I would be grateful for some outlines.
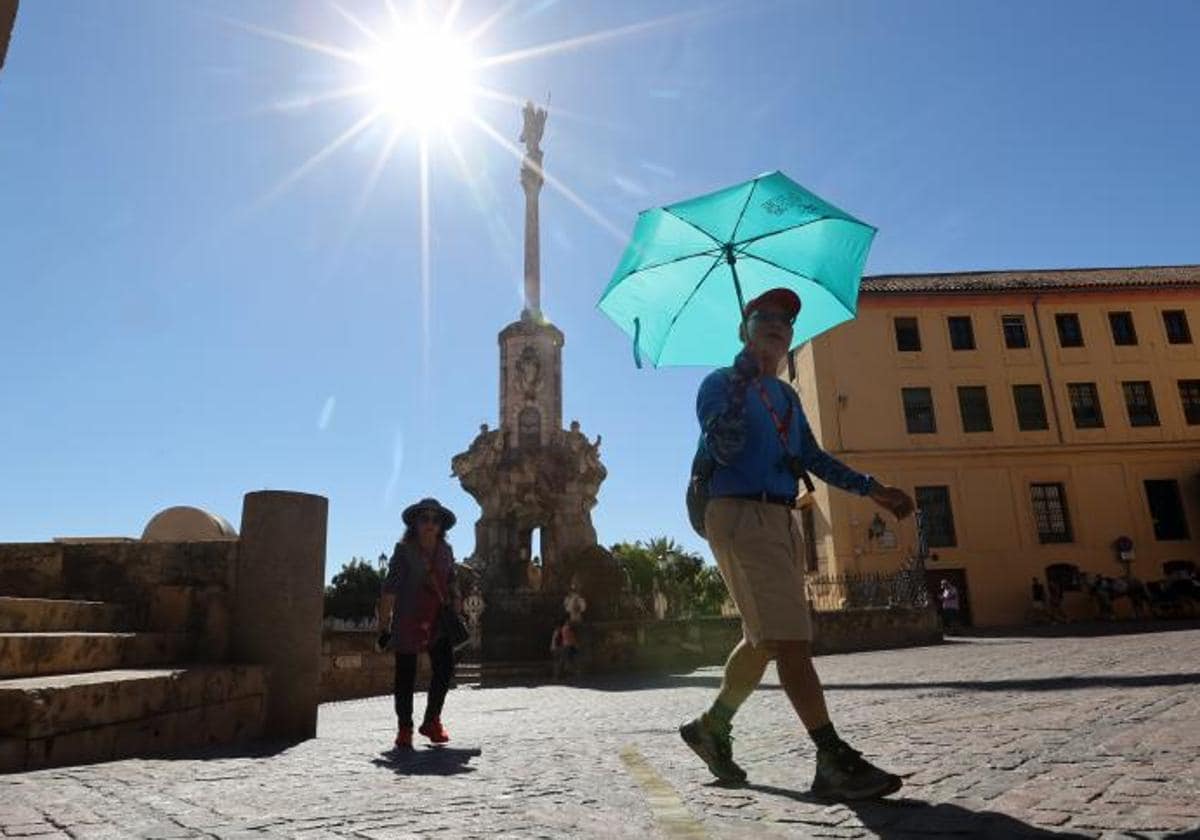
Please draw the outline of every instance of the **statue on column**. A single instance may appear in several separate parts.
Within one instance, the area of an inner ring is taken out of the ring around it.
[[[540,165],[542,154],[539,144],[543,135],[547,114],[545,109],[536,107],[531,101],[526,101],[522,112],[524,120],[523,129],[518,141],[525,143],[527,156]]]

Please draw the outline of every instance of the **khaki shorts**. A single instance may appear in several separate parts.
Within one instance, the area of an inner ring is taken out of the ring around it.
[[[729,592],[741,615],[745,638],[755,646],[764,642],[812,640],[812,626],[805,586],[803,538],[794,510],[780,505],[740,499],[714,498],[709,501],[705,513],[705,527],[709,543]]]

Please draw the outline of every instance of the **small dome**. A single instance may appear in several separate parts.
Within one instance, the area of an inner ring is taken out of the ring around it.
[[[163,510],[153,516],[144,529],[141,539],[145,541],[175,542],[237,539],[237,533],[228,521],[219,516],[195,507],[185,506],[175,506]]]

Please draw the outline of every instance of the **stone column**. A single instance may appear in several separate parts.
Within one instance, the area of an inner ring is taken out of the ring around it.
[[[316,736],[328,502],[323,496],[295,492],[263,491],[245,494],[236,572],[231,649],[234,662],[259,664],[267,667],[267,695],[264,736],[282,740],[302,740]]]
[[[543,181],[540,165],[541,154],[539,151],[536,162],[528,161],[521,171],[521,179],[525,194],[525,228],[524,279],[525,313],[536,319],[540,316],[540,252],[539,233],[540,229],[538,195]]]
[[[547,113],[545,109],[537,108],[530,102],[526,102],[522,112],[524,121],[520,141],[525,144],[526,151],[522,161],[520,180],[525,193],[525,220],[524,285],[525,307],[521,316],[537,321],[541,318],[540,301],[540,257],[538,196],[544,181],[543,170],[543,153],[539,145],[543,133]]]

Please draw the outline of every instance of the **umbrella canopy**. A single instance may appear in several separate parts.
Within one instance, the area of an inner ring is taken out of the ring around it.
[[[777,171],[716,192],[639,214],[632,240],[597,306],[634,340],[635,360],[648,359],[654,365],[727,365],[740,348],[738,330],[745,302],[774,287],[791,288],[804,303],[794,328],[795,346],[855,316],[859,283],[875,229],[845,213]]]

